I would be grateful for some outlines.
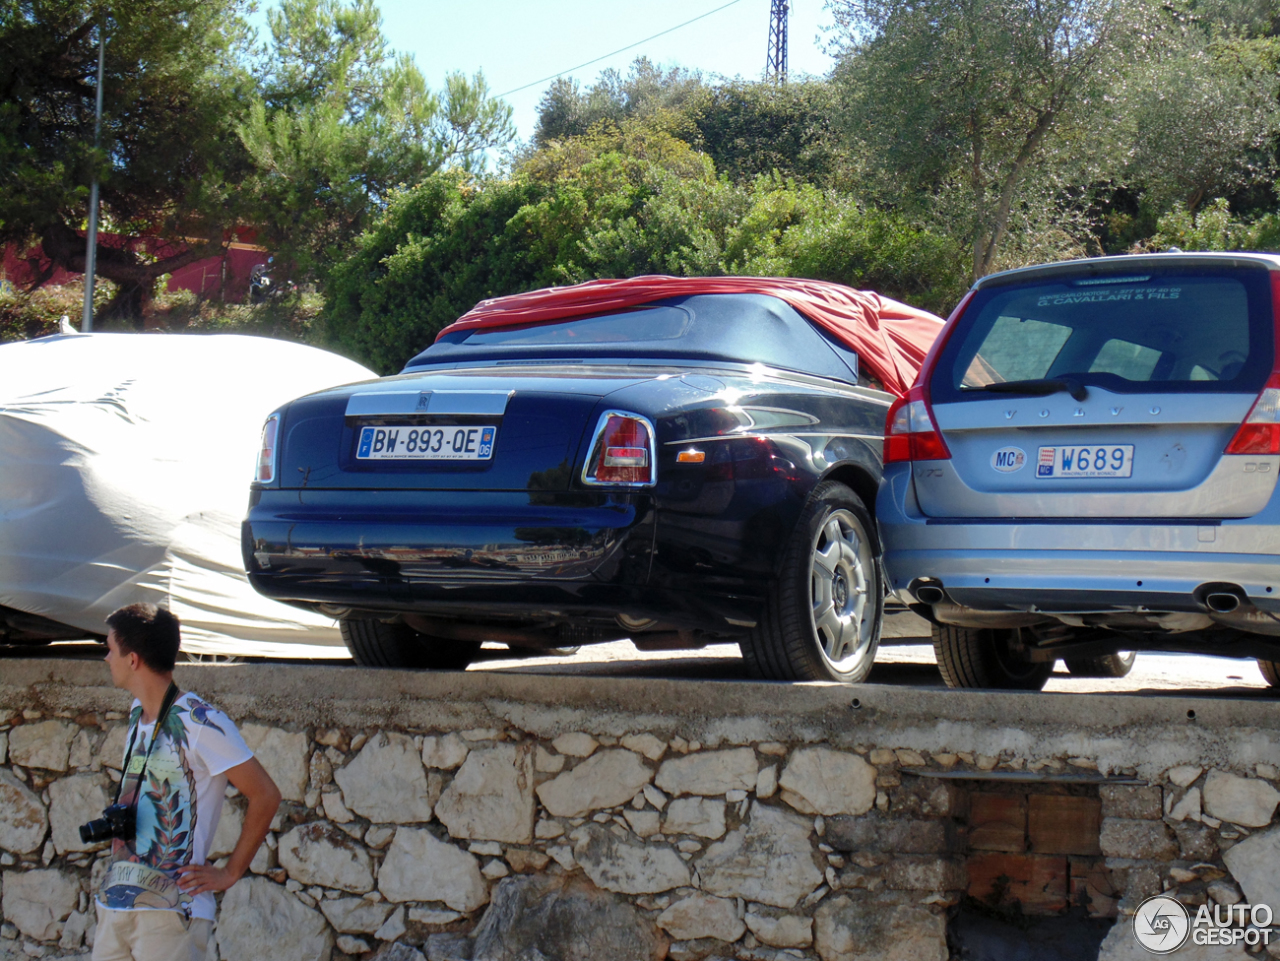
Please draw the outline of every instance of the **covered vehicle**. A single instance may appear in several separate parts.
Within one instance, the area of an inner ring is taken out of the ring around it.
[[[886,466],[877,511],[892,590],[932,620],[939,666],[951,686],[1041,688],[1059,657],[1077,674],[1124,674],[1134,651],[1158,650],[1257,658],[1270,684],[1280,683],[1280,391],[1280,258],[1265,255],[1171,253],[1066,262],[996,274],[979,280],[949,321],[909,394],[894,406],[887,421]]]
[[[378,666],[464,667],[484,640],[535,649],[629,638],[641,649],[696,647],[712,641],[738,641],[753,673],[766,677],[858,681],[870,670],[881,629],[883,598],[879,543],[869,509],[880,475],[880,425],[896,393],[906,389],[943,322],[932,315],[840,285],[787,279],[644,277],[559,288],[485,301],[446,330],[397,376],[299,398],[269,418],[244,533],[244,559],[252,585],[268,596],[337,617],[356,661]]]
[[[237,335],[94,334],[49,337],[0,346],[0,643],[27,644],[105,634],[104,618],[118,606],[143,601],[167,606],[182,619],[186,652],[218,655],[347,656],[333,619],[265,599],[249,588],[240,559],[239,530],[245,503],[243,477],[253,466],[262,419],[290,395],[373,376],[366,368],[328,352],[294,343]]]

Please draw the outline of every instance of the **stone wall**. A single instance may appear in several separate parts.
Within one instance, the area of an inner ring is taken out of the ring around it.
[[[974,693],[819,685],[728,684],[473,673],[459,675],[250,665],[182,667],[178,683],[229,711],[286,798],[249,875],[224,895],[211,959],[287,961],[356,958],[500,961],[700,958],[945,961],[957,950],[955,919],[963,909],[1120,918],[1101,947],[1104,959],[1139,958],[1125,917],[1143,897],[1171,888],[1186,904],[1264,902],[1280,910],[1280,826],[1274,826],[1280,758],[1280,708],[1270,702]],[[109,687],[104,667],[84,662],[0,661],[0,958],[87,957],[94,931],[91,893],[105,866],[101,847],[81,845],[76,827],[101,812],[119,776],[128,696]],[[240,829],[242,800],[231,792],[213,854],[228,854]]]

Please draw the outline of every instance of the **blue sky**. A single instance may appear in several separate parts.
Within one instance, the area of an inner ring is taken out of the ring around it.
[[[379,0],[386,36],[397,51],[412,53],[432,88],[440,88],[448,71],[483,71],[493,93],[503,93],[613,51],[724,5],[728,0],[424,0]],[[589,84],[609,66],[624,71],[641,54],[666,66],[677,64],[724,76],[759,80],[766,62],[770,0],[738,0],[734,4],[695,23],[569,75]],[[793,0],[789,26],[789,59],[791,74],[824,74],[833,65],[820,32],[833,21],[822,0]],[[536,123],[536,106],[549,81],[504,98],[512,105],[520,138],[529,139]]]

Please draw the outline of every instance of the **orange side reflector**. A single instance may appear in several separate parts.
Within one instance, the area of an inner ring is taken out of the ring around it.
[[[705,452],[694,449],[687,449],[689,450],[680,451],[677,456],[677,462],[682,463],[701,463],[705,461]]]

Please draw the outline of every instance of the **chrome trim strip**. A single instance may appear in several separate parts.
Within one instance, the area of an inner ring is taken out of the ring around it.
[[[425,414],[499,416],[504,414],[508,403],[516,391],[486,390],[473,391],[455,390],[387,391],[354,393],[349,398],[345,413],[347,417]]]
[[[875,434],[869,435],[852,433],[821,431],[803,431],[780,430],[768,432],[750,432],[688,438],[664,442],[664,446],[675,446],[718,441],[749,438],[766,438],[774,436],[803,436],[842,437],[876,441],[883,441],[883,434]]]
[[[656,486],[658,467],[656,453],[656,428],[650,419],[634,412],[612,409],[604,411],[598,420],[581,474],[581,480],[586,485],[595,487],[644,488]],[[650,479],[646,482],[606,482],[599,481],[590,476],[589,472],[595,460],[607,421],[613,415],[638,420],[644,423],[649,433],[649,440],[646,446],[650,464]]]

